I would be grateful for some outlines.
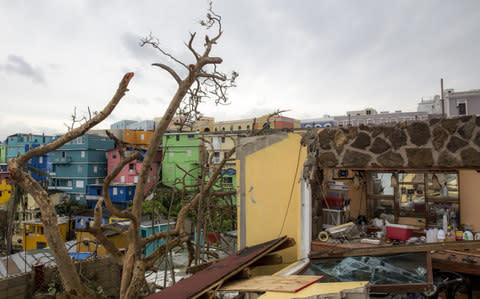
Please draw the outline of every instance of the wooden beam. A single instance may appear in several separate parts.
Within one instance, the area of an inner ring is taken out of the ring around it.
[[[275,254],[271,254],[266,256],[265,256],[260,259],[251,266],[274,265],[283,264],[283,259],[281,255]]]
[[[295,245],[296,244],[295,239],[291,238],[288,238],[287,240],[277,247],[271,252],[274,252],[279,251],[284,249],[289,248]]]
[[[423,292],[428,292],[433,290],[433,285],[428,283],[408,283],[404,284],[388,284],[370,285],[370,293],[402,293]]]
[[[460,242],[429,243],[417,245],[402,245],[387,247],[356,248],[350,248],[326,250],[311,252],[309,256],[313,259],[332,258],[336,258],[356,256],[373,256],[390,255],[406,253],[424,252],[433,251],[451,250],[472,249],[480,248],[480,241],[464,241]]]
[[[189,274],[194,274],[208,267],[214,263],[218,261],[219,260],[215,260],[207,262],[198,265],[192,266],[187,268],[186,273]]]

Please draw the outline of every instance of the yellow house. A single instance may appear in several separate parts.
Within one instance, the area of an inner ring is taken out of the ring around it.
[[[125,129],[127,130],[123,130],[123,141],[126,143],[138,148],[148,148],[150,142],[153,135],[153,131],[143,131],[129,130]]]
[[[12,187],[9,183],[8,185],[5,179],[1,181],[0,186],[0,204],[4,204],[9,201],[10,198],[12,193]]]
[[[107,250],[98,242],[96,240],[95,236],[87,232],[76,232],[76,239],[77,243],[76,245],[76,249],[78,253],[83,253],[87,252],[96,254],[98,256],[105,255],[109,254]],[[104,231],[104,233],[107,238],[114,243],[117,248],[125,248],[128,246],[128,242],[125,236],[116,232],[111,230]],[[114,225],[121,228],[126,230],[128,227],[127,225],[123,225],[116,223],[112,225]]]
[[[302,179],[302,170],[306,156],[306,148],[301,146],[301,138],[300,134],[283,132],[272,135],[242,138],[237,149],[237,178],[238,198],[237,202],[238,216],[238,248],[241,249],[286,235],[295,239],[296,245],[281,252],[284,263],[291,263],[308,256],[310,246],[310,230],[306,226],[311,221],[302,221],[311,215],[306,213],[309,203],[304,201],[301,197],[300,187],[304,183]]]
[[[44,234],[44,229],[43,224],[40,220],[24,221],[23,224],[23,250],[42,249],[48,247],[48,243]],[[67,235],[69,222],[68,217],[58,217],[57,220],[58,227],[61,233],[63,240],[66,241],[66,237]]]

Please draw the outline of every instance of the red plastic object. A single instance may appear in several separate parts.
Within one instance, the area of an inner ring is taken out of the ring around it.
[[[405,241],[406,241],[413,236],[413,228],[412,226],[404,225],[392,224],[388,224],[386,227],[386,234],[387,238],[396,240]]]
[[[326,197],[324,201],[324,208],[331,209],[342,209],[344,205],[344,198],[334,197]]]
[[[207,233],[207,237],[210,243],[213,244],[218,242],[219,240],[220,242],[220,234],[218,233]]]

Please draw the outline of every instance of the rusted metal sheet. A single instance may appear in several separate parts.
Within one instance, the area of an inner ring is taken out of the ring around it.
[[[282,247],[283,244],[288,243],[289,240],[286,236],[281,238],[246,248],[221,260],[205,269],[191,276],[180,281],[174,285],[146,298],[150,299],[179,298],[196,298],[213,289],[220,286],[227,279],[238,273],[264,256]]]

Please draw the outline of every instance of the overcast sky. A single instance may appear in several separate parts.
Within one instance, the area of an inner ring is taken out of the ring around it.
[[[224,33],[213,53],[223,58],[222,70],[239,72],[238,86],[229,92],[231,105],[217,107],[207,103],[202,108],[205,114],[223,120],[255,117],[279,109],[291,109],[285,115],[301,119],[343,114],[347,111],[371,107],[379,111],[390,110],[415,111],[420,100],[440,93],[440,77],[445,79],[445,88],[464,90],[480,88],[480,1],[405,1],[333,1],[273,1],[241,0],[237,1],[217,1],[213,7],[223,18]],[[76,106],[77,114],[85,113],[87,109],[100,110],[111,98],[125,71],[135,72],[128,94],[113,113],[99,128],[108,128],[111,123],[124,119],[142,120],[162,116],[176,86],[172,78],[150,63],[172,63],[152,49],[138,46],[139,40],[151,32],[166,50],[191,64],[193,58],[184,45],[191,32],[202,31],[197,22],[206,14],[207,0],[144,1],[70,0],[16,1],[0,0],[0,108],[0,140],[11,134],[24,132],[53,134],[64,131]]]

